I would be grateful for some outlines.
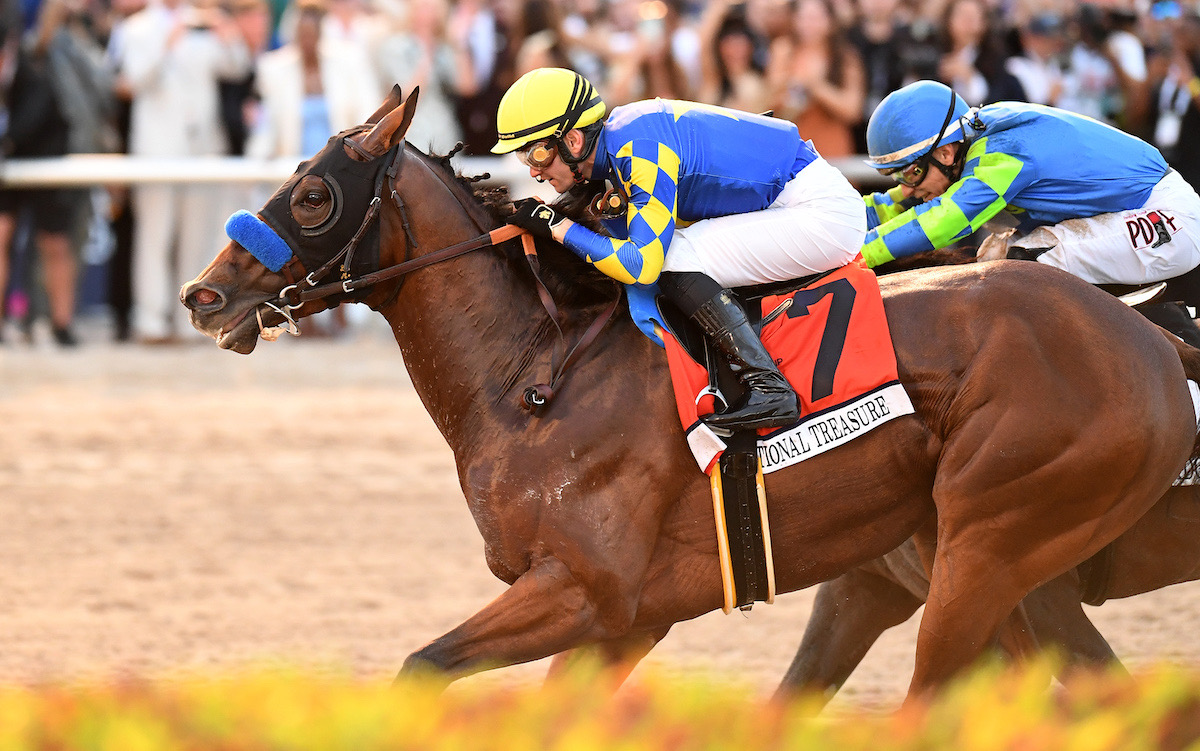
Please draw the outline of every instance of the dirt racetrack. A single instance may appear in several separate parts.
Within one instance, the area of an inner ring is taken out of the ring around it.
[[[220,351],[210,343],[154,348],[109,345],[96,336],[75,352],[8,344],[0,346],[0,682],[220,670],[271,661],[345,667],[363,676],[389,681],[407,654],[464,620],[504,588],[485,567],[480,539],[457,486],[451,455],[408,382],[398,349],[376,325],[347,340],[264,342],[249,358]],[[778,681],[802,635],[813,589],[743,614],[713,614],[677,626],[649,661],[673,671],[709,670],[749,681],[767,691]],[[1200,667],[1200,585],[1191,583],[1088,610],[1120,656],[1132,667],[1165,658]],[[916,618],[883,637],[834,705],[892,706],[903,697],[913,663]],[[541,678],[545,661],[469,680],[526,681]]]

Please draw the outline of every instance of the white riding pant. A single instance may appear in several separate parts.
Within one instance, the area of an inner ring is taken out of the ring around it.
[[[866,214],[862,198],[839,171],[823,159],[817,158],[789,181],[774,202],[764,210],[701,220],[674,231],[662,271],[705,273],[725,288],[789,280],[840,267],[851,261],[861,250],[866,230]]]
[[[1009,237],[1006,245],[1032,249],[1051,248],[1037,257],[1036,261],[1064,270],[1093,284],[1137,284],[1161,281],[1182,275],[1200,265],[1200,195],[1173,169],[1155,186],[1145,204],[1138,209],[1102,214],[1093,217],[1067,220],[1055,225],[1039,227],[1024,236]]]

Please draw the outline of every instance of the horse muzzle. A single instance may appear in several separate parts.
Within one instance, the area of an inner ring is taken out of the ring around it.
[[[215,340],[220,347],[247,354],[253,350],[257,342],[259,327],[252,314],[258,305],[249,305],[239,312],[232,310],[230,304],[232,295],[218,285],[209,284],[201,280],[196,280],[184,286],[180,293],[180,301],[189,311],[191,323],[198,331]]]

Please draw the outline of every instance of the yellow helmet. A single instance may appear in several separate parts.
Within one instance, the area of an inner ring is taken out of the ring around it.
[[[497,115],[498,142],[490,151],[500,155],[516,150],[532,142],[549,137],[560,138],[572,129],[586,126],[601,120],[605,111],[605,104],[590,82],[576,72],[560,68],[539,68],[524,74],[507,91],[500,102]]]

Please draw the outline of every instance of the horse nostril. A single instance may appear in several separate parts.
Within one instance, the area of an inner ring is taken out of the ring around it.
[[[207,287],[200,286],[187,292],[184,298],[185,305],[190,309],[211,312],[225,306],[223,295],[217,291]]]
[[[218,298],[217,294],[211,290],[205,289],[201,289],[193,294],[193,298],[198,305],[206,305],[210,304]]]

